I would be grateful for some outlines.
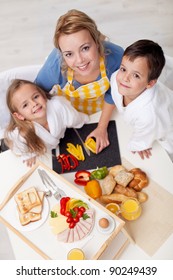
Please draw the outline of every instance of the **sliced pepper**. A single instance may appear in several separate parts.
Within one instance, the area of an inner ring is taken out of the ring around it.
[[[84,186],[85,186],[90,179],[91,172],[90,174],[90,172],[85,170],[80,170],[82,171],[77,171],[75,174],[75,178],[74,182],[79,185]]]
[[[60,204],[60,213],[63,215],[65,215],[66,209],[66,205],[67,203],[70,199],[70,197],[63,197],[62,199],[61,197]]]
[[[85,159],[83,152],[82,146],[78,144],[76,146],[71,143],[67,143],[67,147],[66,150],[75,157],[79,160],[80,160],[84,161]]]
[[[90,178],[91,180],[96,179],[101,180],[99,179],[104,179],[107,175],[108,174],[108,170],[106,166],[100,168],[98,168],[95,170],[91,172]]]
[[[91,152],[96,153],[96,143],[94,139],[92,138],[90,138],[85,141],[85,145]]]
[[[57,157],[58,162],[60,162],[62,170],[62,172],[63,174],[65,170],[71,171],[69,170],[74,169],[77,167],[79,163],[77,159],[72,155],[71,154],[65,155],[67,154],[62,154]]]

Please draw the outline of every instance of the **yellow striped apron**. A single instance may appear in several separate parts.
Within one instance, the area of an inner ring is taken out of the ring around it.
[[[50,92],[51,94],[55,94],[55,93],[59,95],[64,96],[71,102],[72,106],[78,110],[79,111],[85,113],[89,115],[97,112],[101,110],[102,110],[105,92],[109,89],[110,85],[110,83],[108,77],[106,76],[106,72],[105,67],[104,60],[101,56],[100,61],[100,67],[101,79],[97,81],[92,82],[88,84],[80,86],[79,88],[75,89],[72,83],[73,81],[73,70],[69,68],[68,67],[67,78],[67,82],[63,89],[58,85],[54,85],[51,91]]]

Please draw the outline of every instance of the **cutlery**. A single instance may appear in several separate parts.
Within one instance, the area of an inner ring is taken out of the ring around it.
[[[51,190],[49,190],[47,186],[43,176],[42,177],[42,172],[39,168],[38,170],[38,174],[39,173],[41,179],[46,191],[45,194],[47,196],[51,196],[52,194]]]
[[[60,198],[66,196],[65,192],[57,186],[54,182],[46,172],[45,170],[41,170],[40,169],[39,174],[42,179],[43,182],[44,180],[44,184],[47,188],[48,189],[50,190],[51,187],[51,191],[53,195],[57,200],[62,199]]]
[[[78,129],[73,128],[73,129],[81,142],[83,147],[86,152],[89,157],[90,155],[90,150],[86,147],[84,142],[79,133],[77,130]]]

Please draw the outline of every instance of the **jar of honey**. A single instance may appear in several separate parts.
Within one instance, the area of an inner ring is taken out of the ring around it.
[[[139,217],[140,217],[142,210],[141,206],[138,200],[134,198],[130,198],[122,202],[121,206],[120,207],[120,212],[123,218],[125,218],[127,220],[135,220]]]
[[[85,256],[83,251],[81,249],[77,248],[75,248],[71,249],[68,253],[67,258],[67,260],[85,260]]]

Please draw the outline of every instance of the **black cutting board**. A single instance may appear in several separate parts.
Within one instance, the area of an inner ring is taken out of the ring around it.
[[[115,121],[110,121],[108,127],[108,132],[110,144],[108,147],[103,150],[98,154],[93,154],[92,151],[90,156],[87,155],[84,149],[83,150],[85,158],[85,161],[79,161],[79,163],[78,167],[74,170],[69,171],[65,171],[65,173],[68,172],[75,172],[78,170],[88,170],[95,169],[98,167],[102,167],[104,166],[111,167],[118,164],[121,164],[121,161],[118,141],[116,125]],[[72,128],[66,130],[66,132],[64,138],[60,140],[59,149],[60,147],[60,154],[69,154],[66,150],[67,146],[67,143],[71,143],[75,145],[76,147],[76,144],[81,144],[81,142],[75,132]],[[92,131],[97,127],[98,123],[92,123],[90,124],[85,124],[82,128],[78,129],[78,131],[81,137],[84,141],[91,131]],[[61,165],[57,160],[55,156],[52,157],[53,161],[53,170],[57,172],[57,173],[61,173],[62,171],[61,169]],[[55,155],[55,150],[53,150],[53,154]]]

